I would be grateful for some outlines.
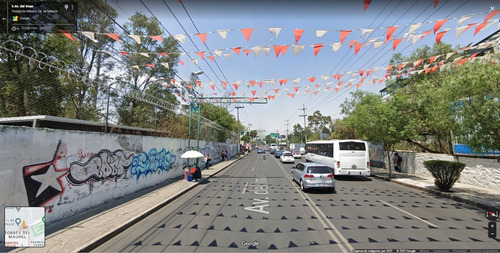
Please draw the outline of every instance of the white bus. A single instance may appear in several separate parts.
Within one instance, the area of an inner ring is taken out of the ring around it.
[[[327,141],[314,141],[306,143],[306,156],[305,154],[306,162],[310,161],[323,164],[331,168],[335,176],[336,175],[355,175],[370,176],[370,162],[368,144],[366,141],[358,140],[329,140]]]

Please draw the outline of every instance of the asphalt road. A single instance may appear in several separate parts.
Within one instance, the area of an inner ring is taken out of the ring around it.
[[[149,252],[172,251],[179,252],[210,251],[215,252],[256,250],[263,251],[326,252],[351,252],[358,249],[500,249],[500,240],[487,237],[487,220],[481,210],[462,205],[451,200],[438,198],[417,190],[369,177],[350,177],[336,178],[337,194],[317,189],[303,194],[296,183],[292,183],[290,175],[291,164],[280,165],[279,160],[268,154],[265,161],[260,154],[252,153],[158,211],[95,249],[96,252],[109,252],[134,251]]]

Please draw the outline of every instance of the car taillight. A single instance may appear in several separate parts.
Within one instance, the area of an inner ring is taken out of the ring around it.
[[[333,176],[334,175],[330,174],[329,173],[328,178],[333,178]]]
[[[314,176],[310,174],[306,174],[305,173],[304,178],[313,178]]]
[[[370,162],[367,162],[367,168],[371,167],[370,166]]]
[[[337,167],[340,167],[340,161],[337,161]]]

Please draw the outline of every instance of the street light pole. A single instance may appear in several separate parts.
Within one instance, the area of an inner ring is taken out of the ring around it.
[[[236,106],[235,108],[237,109],[237,113],[238,127],[238,155],[240,155],[240,148],[241,150],[240,146],[241,138],[240,126],[239,113],[239,109],[245,108],[242,106]]]

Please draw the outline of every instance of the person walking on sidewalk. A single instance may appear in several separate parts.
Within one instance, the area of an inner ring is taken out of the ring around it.
[[[209,154],[207,153],[205,157],[205,159],[206,167],[204,168],[209,169],[209,164],[211,160],[211,158]]]
[[[393,158],[393,162],[395,170],[398,172],[402,172],[401,165],[402,161],[402,157],[397,153],[395,153]]]

